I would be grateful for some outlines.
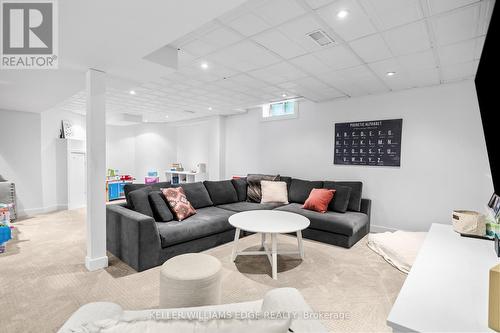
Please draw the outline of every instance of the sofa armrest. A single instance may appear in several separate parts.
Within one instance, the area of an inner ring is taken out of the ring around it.
[[[159,255],[161,247],[161,242],[155,220],[148,216],[129,209],[122,205],[107,205],[106,211],[107,250],[136,270],[141,271],[157,266],[159,261]]]
[[[368,225],[370,225],[371,213],[371,206],[372,202],[371,199],[367,199],[363,198],[361,202],[361,212],[367,215],[368,215]]]

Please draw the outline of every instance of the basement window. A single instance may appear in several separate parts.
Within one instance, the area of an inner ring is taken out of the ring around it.
[[[298,104],[297,100],[286,100],[288,101],[283,101],[266,104],[262,105],[262,120],[279,120],[284,119],[297,118]]]

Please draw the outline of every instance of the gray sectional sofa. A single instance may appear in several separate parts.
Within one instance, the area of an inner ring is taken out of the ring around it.
[[[278,179],[287,183],[289,204],[247,202],[247,180],[244,178],[214,182],[210,181],[180,185],[184,189],[187,198],[196,210],[196,214],[180,222],[175,220],[166,203],[159,192],[161,188],[172,187],[171,183],[160,183],[149,186],[141,184],[128,185],[125,189],[127,203],[107,206],[106,224],[107,228],[107,250],[136,270],[141,271],[160,265],[171,257],[184,253],[199,252],[232,241],[235,230],[228,222],[229,217],[238,212],[261,209],[274,209],[296,213],[306,216],[311,222],[310,227],[302,231],[303,237],[326,243],[349,248],[367,234],[370,229],[370,216],[371,200],[362,198],[362,182],[352,182],[308,181],[282,176]],[[338,190],[326,214],[303,209],[302,205],[313,188],[329,188]]]

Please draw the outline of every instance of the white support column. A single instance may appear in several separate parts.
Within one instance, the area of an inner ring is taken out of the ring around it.
[[[94,69],[89,69],[86,74],[87,105],[86,112],[86,126],[87,178],[87,215],[86,219],[87,233],[87,255],[85,260],[85,264],[88,270],[92,271],[103,268],[108,267],[108,259],[106,251],[106,195],[105,191],[106,169],[106,134],[105,93],[106,89],[105,82],[105,73]]]

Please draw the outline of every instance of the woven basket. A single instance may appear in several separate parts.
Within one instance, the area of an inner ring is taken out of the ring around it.
[[[486,236],[486,228],[485,219],[484,215],[474,211],[458,210],[454,210],[452,218],[453,227],[455,231],[462,234],[482,236]]]

